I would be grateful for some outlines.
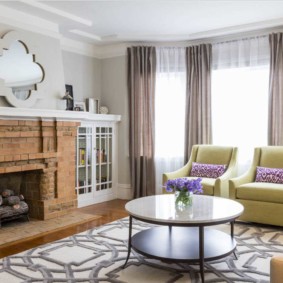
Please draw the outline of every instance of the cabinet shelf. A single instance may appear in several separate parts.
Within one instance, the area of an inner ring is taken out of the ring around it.
[[[82,169],[86,168],[90,168],[92,166],[88,164],[89,165],[77,165],[77,168]]]
[[[96,163],[96,166],[100,166],[101,164],[101,166],[106,165],[110,165],[113,163],[111,162],[104,162],[100,163]]]
[[[89,188],[93,186],[91,185],[82,185],[84,186],[79,186],[77,187],[78,189],[83,188]]]

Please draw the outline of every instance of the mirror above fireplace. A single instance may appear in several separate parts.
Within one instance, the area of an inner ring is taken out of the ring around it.
[[[36,60],[36,55],[31,53],[28,46],[26,44],[21,38],[20,34],[14,31],[13,31],[4,35],[4,36],[0,41],[0,95],[5,97],[9,104],[13,106],[27,108],[32,106],[40,96],[38,95],[37,90],[39,85],[44,79],[44,69]]]

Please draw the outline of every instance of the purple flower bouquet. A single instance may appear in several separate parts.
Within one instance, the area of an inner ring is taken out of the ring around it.
[[[175,192],[176,199],[175,201],[176,205],[184,205],[184,206],[193,204],[192,203],[192,195],[202,193],[202,185],[201,183],[202,179],[200,178],[194,179],[180,178],[176,178],[178,179],[168,180],[165,185],[167,193],[168,192]]]

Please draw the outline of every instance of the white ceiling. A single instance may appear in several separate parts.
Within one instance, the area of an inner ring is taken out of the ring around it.
[[[258,1],[254,0],[195,0],[118,0],[60,1],[37,1],[33,0],[5,1],[0,1],[1,5],[50,21],[58,25],[60,33],[67,38],[100,45],[120,42],[147,41],[153,42],[158,41],[180,41],[204,38],[277,26],[283,26],[283,1],[262,0]]]

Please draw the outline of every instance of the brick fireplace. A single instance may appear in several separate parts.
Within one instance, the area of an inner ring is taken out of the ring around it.
[[[77,127],[80,123],[67,121],[17,120],[6,119],[8,120],[0,120],[0,186],[22,192],[30,208],[30,217],[44,220],[57,217],[64,214],[77,207],[77,197],[75,193],[75,155]]]

